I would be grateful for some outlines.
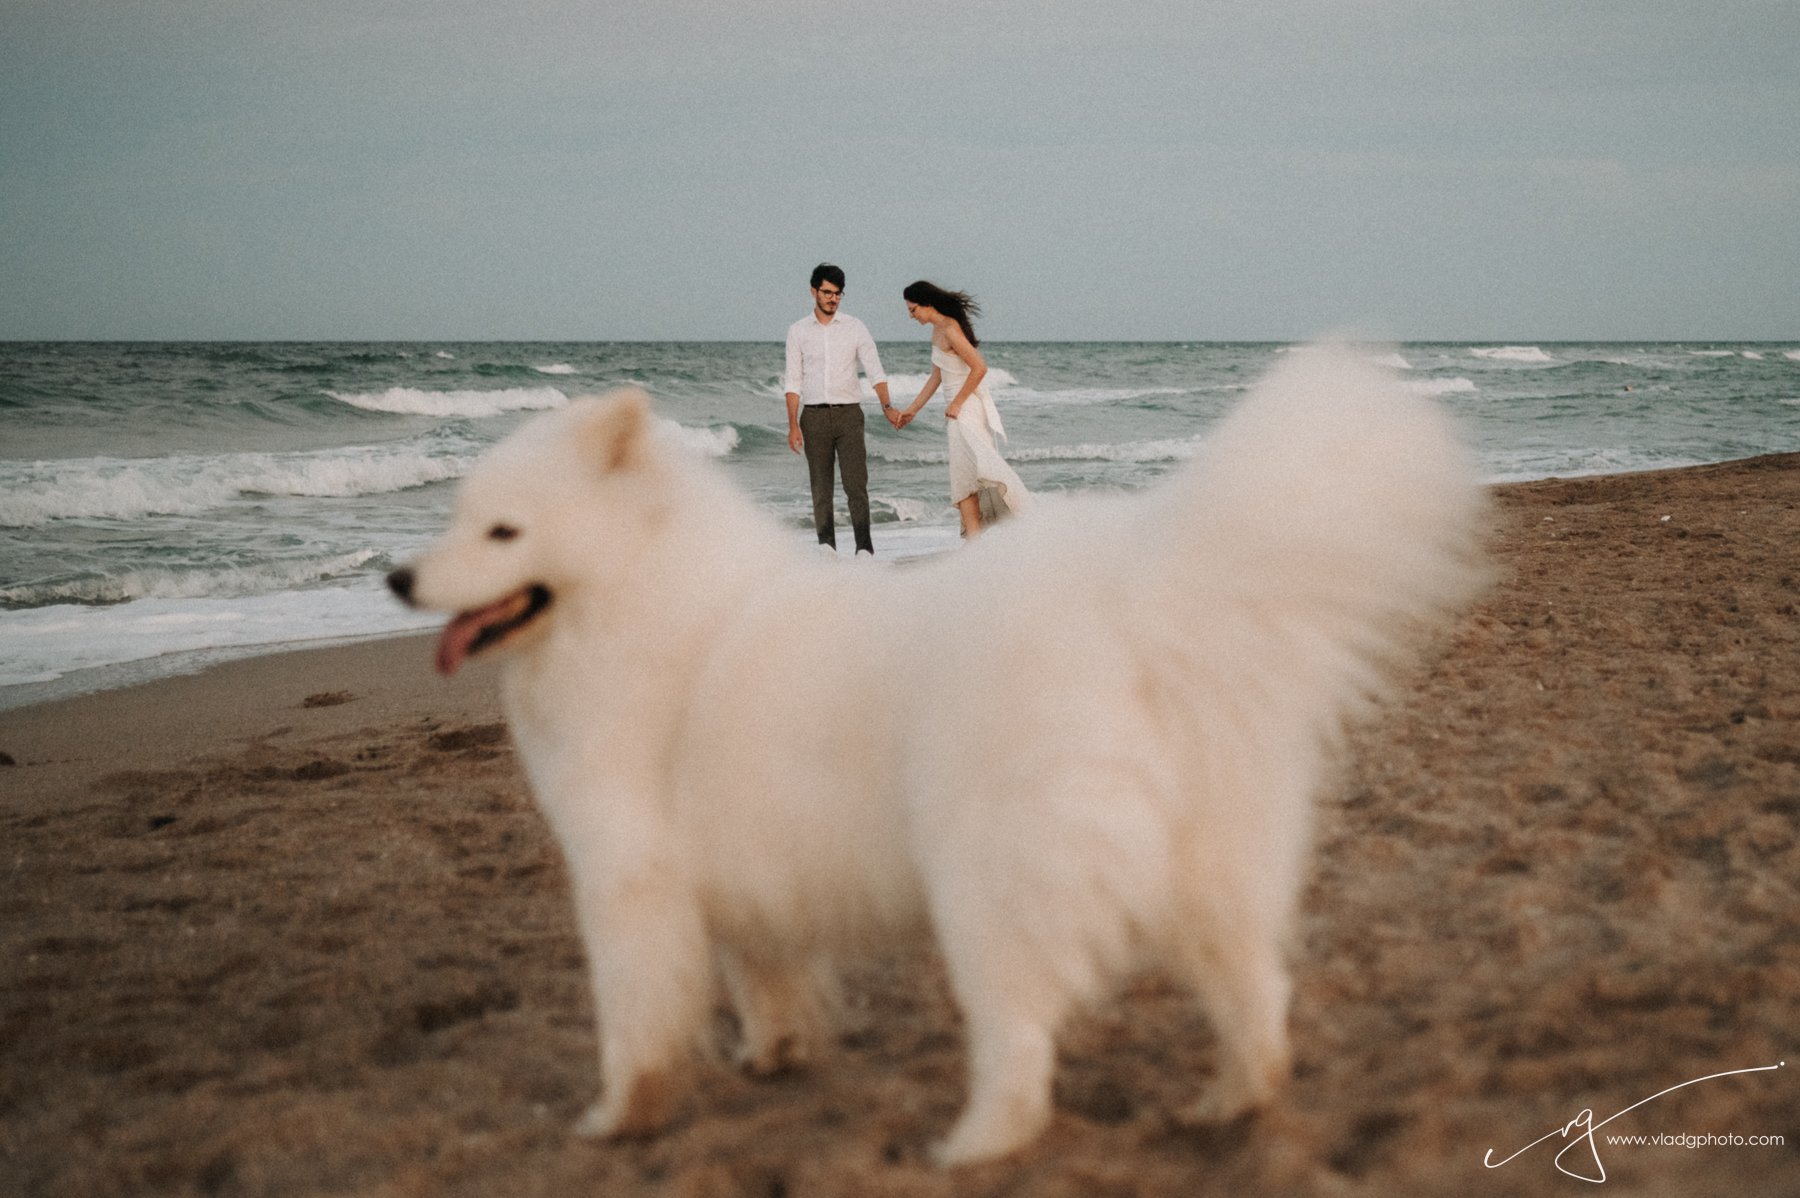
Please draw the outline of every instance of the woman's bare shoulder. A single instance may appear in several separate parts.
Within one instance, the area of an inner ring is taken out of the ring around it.
[[[947,343],[944,348],[974,365],[980,358],[979,352],[962,330],[960,326],[952,323],[944,330]]]

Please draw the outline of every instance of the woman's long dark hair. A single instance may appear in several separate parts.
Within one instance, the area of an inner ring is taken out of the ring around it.
[[[956,320],[971,345],[978,347],[979,343],[972,326],[972,318],[981,314],[980,306],[972,296],[965,292],[946,290],[926,280],[917,280],[904,288],[903,297],[906,302],[927,306]]]

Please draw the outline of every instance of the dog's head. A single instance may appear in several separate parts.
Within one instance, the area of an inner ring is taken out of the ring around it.
[[[451,613],[437,649],[437,669],[450,675],[470,656],[525,641],[545,623],[561,598],[592,576],[597,562],[623,569],[654,530],[651,492],[640,477],[653,467],[652,420],[646,395],[625,389],[599,398],[580,399],[527,423],[488,453],[459,487],[449,530],[420,558],[388,575],[388,586],[411,607]]]

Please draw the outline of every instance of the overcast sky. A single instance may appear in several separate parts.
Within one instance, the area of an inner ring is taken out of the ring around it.
[[[0,0],[0,339],[775,339],[807,307],[806,274],[822,258],[849,271],[847,306],[883,337],[913,337],[898,294],[916,276],[977,293],[992,339],[1290,339],[1344,328],[1400,339],[1800,339],[1800,1],[1664,0],[1272,0],[867,2],[863,0],[394,0]]]

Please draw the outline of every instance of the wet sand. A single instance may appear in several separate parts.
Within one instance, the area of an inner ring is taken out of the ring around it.
[[[1343,786],[1322,800],[1318,848],[1296,948],[1295,1081],[1279,1109],[1221,1129],[1182,1128],[1169,1118],[1212,1074],[1216,1044],[1194,1005],[1163,977],[1149,974],[1066,1032],[1050,1135],[1014,1161],[943,1175],[922,1160],[962,1100],[961,1034],[930,950],[906,944],[851,969],[849,1017],[831,1057],[805,1072],[759,1081],[703,1064],[688,1114],[659,1139],[611,1146],[571,1138],[567,1126],[596,1095],[592,1015],[559,862],[507,746],[485,668],[448,683],[431,676],[428,641],[412,638],[260,658],[135,688],[0,713],[0,1193],[26,1195],[1031,1195],[1588,1193],[1551,1158],[1624,1194],[1800,1194],[1800,454],[1709,467],[1499,487],[1494,544],[1503,579],[1384,718],[1356,732]],[[1556,1136],[1493,1170],[1495,1163],[1592,1109],[1594,1123],[1681,1082],[1753,1068],[1680,1088],[1616,1119],[1587,1143]],[[1609,1145],[1612,1135],[1785,1137],[1784,1145]]]

